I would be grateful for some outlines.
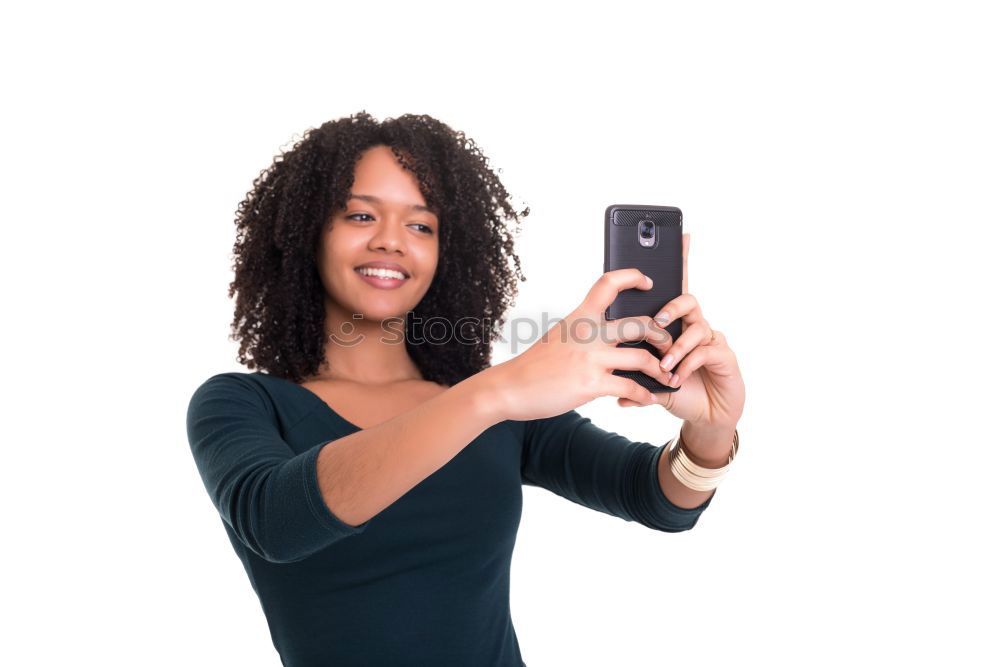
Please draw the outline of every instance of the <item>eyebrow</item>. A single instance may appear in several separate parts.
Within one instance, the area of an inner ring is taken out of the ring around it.
[[[375,196],[362,194],[350,193],[347,199],[357,199],[377,204],[383,203],[381,199]],[[422,205],[412,204],[407,207],[411,210],[432,213],[434,212],[431,209]]]

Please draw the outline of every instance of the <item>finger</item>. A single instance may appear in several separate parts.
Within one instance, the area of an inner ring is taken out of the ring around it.
[[[689,252],[690,240],[690,233],[684,233],[682,236],[682,293],[688,293],[688,274],[687,261]]]
[[[647,334],[658,329],[651,317],[645,315],[641,316],[624,317],[616,320],[607,321],[602,324],[603,334],[602,340],[612,346],[622,342],[627,342],[644,340]]]
[[[689,325],[692,320],[703,319],[701,312],[700,305],[695,297],[690,294],[682,294],[666,303],[653,318],[655,323],[661,327],[665,327],[678,318],[683,318]]]
[[[631,400],[622,398],[618,398],[617,401],[618,405],[622,407],[635,407],[639,406],[640,407],[644,405]]]
[[[725,368],[729,362],[729,358],[732,353],[727,346],[715,344],[700,346],[687,355],[677,367],[673,381],[668,384],[674,387],[679,387],[696,371],[700,368],[705,368],[709,370]],[[716,335],[718,344],[718,331]]]
[[[584,301],[584,310],[591,315],[602,315],[615,299],[621,291],[629,289],[638,289],[647,290],[652,287],[652,279],[645,275],[636,268],[625,268],[604,273],[596,282],[589,291]]]
[[[625,347],[607,350],[600,358],[607,369],[640,371],[666,385],[672,375],[660,367],[660,360],[645,349]]]
[[[662,370],[671,370],[681,360],[693,350],[710,342],[713,333],[706,320],[699,320],[690,324],[667,351],[660,363]]]
[[[659,326],[649,316],[639,316],[643,327],[641,335],[629,337],[626,342],[637,341],[643,341],[649,343],[657,352],[656,356],[659,358],[670,348],[673,343],[673,337],[666,329]]]
[[[633,380],[620,376],[609,374],[605,378],[602,390],[604,395],[613,396],[628,400],[643,406],[655,403],[656,399],[654,395]]]
[[[651,325],[651,329],[647,332],[644,340],[654,347],[657,351],[660,358],[670,349],[674,341],[672,335],[665,329]]]

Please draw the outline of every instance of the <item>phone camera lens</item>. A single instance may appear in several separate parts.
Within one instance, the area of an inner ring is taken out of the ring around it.
[[[644,238],[652,238],[653,234],[653,228],[654,226],[652,222],[648,220],[642,220],[640,223],[640,227],[639,231],[641,236]]]

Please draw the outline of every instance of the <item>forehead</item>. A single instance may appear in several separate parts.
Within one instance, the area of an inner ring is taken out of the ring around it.
[[[418,181],[415,175],[402,167],[388,146],[376,146],[365,151],[359,159],[355,167],[354,180],[349,197],[356,197],[374,205],[392,206],[427,211],[426,202],[420,190]]]

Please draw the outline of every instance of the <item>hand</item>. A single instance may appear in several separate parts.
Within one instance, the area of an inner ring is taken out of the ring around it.
[[[682,294],[665,305],[653,319],[664,318],[671,322],[681,317],[681,335],[673,342],[668,332],[662,331],[662,336],[647,336],[647,340],[663,355],[666,370],[674,369],[674,380],[663,383],[679,387],[678,391],[656,393],[656,401],[674,415],[697,426],[725,431],[735,427],[742,414],[745,401],[745,388],[735,356],[722,333],[711,329],[694,296],[688,293],[687,262],[691,234],[684,234],[682,242],[683,271]],[[618,403],[624,407],[645,404],[621,397]]]
[[[498,396],[505,419],[524,420],[542,418],[561,414],[601,396],[617,396],[633,405],[650,405],[657,401],[651,393],[632,380],[612,374],[613,369],[639,370],[666,383],[669,374],[659,368],[659,358],[645,350],[637,348],[616,348],[619,342],[641,340],[660,331],[649,316],[629,317],[611,321],[604,320],[605,311],[623,289],[651,289],[652,281],[637,269],[629,268],[604,273],[589,291],[584,301],[564,319],[558,322],[537,342],[519,356],[482,372],[493,378],[492,386]]]

